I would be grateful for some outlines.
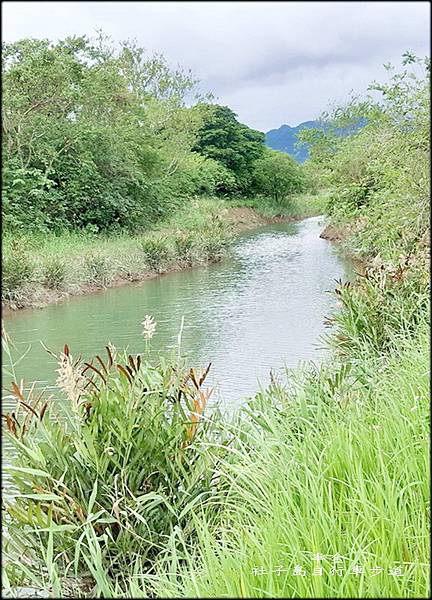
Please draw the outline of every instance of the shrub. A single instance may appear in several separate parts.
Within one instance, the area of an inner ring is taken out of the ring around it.
[[[108,360],[98,357],[89,363],[74,362],[67,346],[59,357],[59,385],[65,393],[67,401],[62,418],[58,418],[57,403],[38,405],[14,385],[14,391],[25,414],[7,415],[6,420],[10,437],[17,451],[17,458],[9,469],[15,492],[5,505],[10,518],[8,554],[11,561],[7,570],[40,578],[49,552],[51,557],[51,574],[80,576],[89,569],[95,579],[94,566],[97,562],[103,573],[114,579],[137,558],[146,569],[165,546],[175,547],[180,539],[187,542],[194,534],[194,516],[201,504],[212,496],[214,484],[214,468],[221,453],[221,438],[216,409],[209,418],[203,415],[210,392],[202,389],[208,370],[198,374],[194,369],[186,370],[184,363],[163,359],[155,366],[140,356],[118,356],[114,347],[107,347]]]
[[[108,259],[103,255],[96,253],[90,253],[84,257],[84,265],[86,281],[90,284],[103,286],[107,284],[110,274],[110,269]]]
[[[172,252],[166,239],[160,236],[146,236],[139,242],[140,248],[144,255],[144,259],[149,268],[158,272],[163,272],[166,267],[167,262],[172,258]]]
[[[396,334],[409,337],[415,334],[420,324],[428,313],[429,301],[428,274],[421,257],[402,256],[396,265],[376,259],[374,264],[367,268],[365,274],[359,277],[355,286],[348,284],[339,285],[336,291],[343,305],[342,310],[338,311],[330,321],[336,323],[338,330],[332,341],[339,351],[346,355],[361,356],[367,347],[369,352],[378,354],[391,351]]]
[[[174,250],[176,259],[181,265],[190,266],[195,263],[195,255],[194,250],[198,250],[196,257],[198,260],[200,256],[199,248],[197,246],[198,236],[194,233],[184,232],[180,232],[173,238]]]
[[[33,261],[20,240],[14,240],[8,253],[3,256],[2,265],[2,297],[11,300],[15,299],[23,287],[30,282],[34,271],[34,266]]]
[[[66,274],[66,266],[63,260],[56,258],[50,258],[44,266],[43,282],[45,286],[51,289],[59,289],[63,284],[65,280]]]

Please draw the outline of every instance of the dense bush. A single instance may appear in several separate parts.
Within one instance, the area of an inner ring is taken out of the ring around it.
[[[200,123],[199,113],[183,107],[185,94],[191,90],[195,81],[181,71],[171,71],[161,56],[149,57],[132,42],[126,42],[118,51],[102,35],[95,43],[84,37],[73,37],[54,43],[44,40],[27,39],[4,46],[2,67],[3,91],[2,116],[4,225],[9,229],[43,230],[69,227],[82,228],[89,224],[101,229],[116,227],[138,228],[168,212],[176,205],[175,191],[182,187],[176,180],[180,174],[179,165],[190,152]]]
[[[346,106],[336,110],[329,118],[334,130],[343,123],[366,117],[366,125],[347,138],[332,136],[330,128],[322,135],[310,140],[312,145],[310,170],[314,168],[321,174],[332,191],[328,207],[332,221],[352,225],[350,239],[347,243],[363,257],[373,256],[378,252],[385,257],[397,259],[399,254],[411,252],[429,227],[430,193],[430,132],[429,61],[419,59],[406,52],[403,59],[403,69],[398,73],[394,67],[386,66],[389,73],[388,83],[370,85],[376,94],[364,100],[355,98]]]
[[[281,201],[288,196],[298,192],[304,191],[306,187],[306,179],[301,167],[292,157],[287,154],[277,151],[266,149],[262,157],[256,160],[254,164],[253,177],[253,185],[255,190],[259,193],[273,198],[276,202]]]
[[[18,552],[21,559],[10,566],[9,577],[26,577],[27,569],[18,567],[24,555],[36,570],[39,563],[42,573],[47,548],[54,560],[51,574],[54,585],[60,578],[81,575],[89,570],[93,580],[103,577],[116,577],[137,560],[148,567],[162,549],[189,540],[194,534],[194,516],[199,510],[199,506],[213,494],[214,468],[223,447],[210,444],[223,439],[216,412],[210,418],[203,415],[210,392],[203,387],[207,371],[197,372],[176,361],[162,360],[154,366],[142,356],[118,356],[114,347],[107,347],[107,359],[98,357],[90,363],[74,362],[66,345],[59,358],[59,384],[67,399],[66,415],[59,419],[54,402],[38,406],[31,397],[24,398],[18,387],[13,388],[23,410],[7,420],[11,440],[18,447],[21,458],[9,468],[15,492],[13,502],[6,502],[6,509],[13,520],[9,531],[13,542],[6,547],[11,554]],[[147,319],[144,334],[147,340],[154,334],[154,323]],[[94,544],[101,549],[101,554],[92,554]]]
[[[182,206],[187,198],[202,194],[225,196],[255,194],[263,179],[254,177],[255,163],[265,153],[264,134],[239,123],[233,111],[227,107],[211,104],[198,97],[195,106],[186,107],[186,99],[197,82],[181,70],[172,71],[161,55],[149,56],[133,42],[126,42],[118,49],[101,33],[94,42],[85,37],[73,37],[53,43],[47,40],[26,39],[4,45],[2,66],[3,84],[2,120],[3,124],[3,223],[6,230],[39,232],[91,228],[97,232],[107,230],[142,230]]]

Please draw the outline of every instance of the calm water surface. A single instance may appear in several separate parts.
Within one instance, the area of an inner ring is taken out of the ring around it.
[[[262,227],[239,237],[228,259],[221,263],[195,269],[176,272],[140,283],[114,288],[92,295],[72,298],[47,308],[22,311],[5,317],[5,326],[20,355],[30,348],[25,359],[16,369],[17,379],[24,378],[27,388],[34,379],[41,386],[55,387],[56,361],[42,348],[40,341],[57,354],[67,342],[73,355],[83,354],[86,359],[103,351],[108,341],[120,348],[127,347],[132,354],[144,351],[141,322],[145,314],[153,315],[157,323],[157,333],[151,342],[154,353],[175,347],[183,316],[182,351],[191,365],[202,366],[212,361],[210,382],[226,407],[235,406],[269,382],[270,369],[276,372],[285,366],[292,367],[305,360],[320,361],[325,353],[320,338],[325,331],[323,319],[335,309],[335,298],[328,292],[334,289],[336,278],[349,279],[353,277],[352,267],[339,256],[329,242],[318,237],[324,225],[319,216],[295,223],[285,223]],[[5,397],[3,411],[13,405],[12,401]],[[5,374],[4,382],[11,379]]]

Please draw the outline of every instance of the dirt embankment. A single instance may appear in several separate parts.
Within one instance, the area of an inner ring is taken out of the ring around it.
[[[334,226],[335,225],[328,224],[321,233],[319,237],[331,241],[340,241],[346,236],[346,232],[341,229]]]

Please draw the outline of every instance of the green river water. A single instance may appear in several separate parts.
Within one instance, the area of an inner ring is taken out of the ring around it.
[[[321,337],[326,331],[323,321],[336,307],[335,296],[328,292],[334,289],[336,279],[352,279],[353,269],[349,262],[342,259],[331,244],[319,237],[323,224],[321,217],[313,217],[299,222],[275,224],[247,232],[238,238],[227,259],[220,263],[194,269],[174,272],[136,284],[132,284],[81,297],[75,297],[42,309],[25,310],[5,316],[4,323],[19,355],[29,349],[25,359],[16,368],[17,379],[24,379],[26,388],[36,379],[38,387],[46,387],[55,397],[56,361],[42,348],[40,341],[57,354],[67,342],[73,355],[82,354],[85,359],[103,351],[109,341],[119,348],[127,347],[132,354],[144,351],[141,322],[147,313],[157,320],[157,332],[151,342],[152,351],[156,353],[176,346],[181,322],[184,317],[181,347],[191,366],[202,366],[212,361],[209,382],[215,389],[213,397],[218,398],[227,409],[234,407],[269,383],[270,369],[276,374],[285,367],[294,367],[306,360],[321,361],[325,353]],[[3,400],[3,412],[7,412],[16,402],[6,393]],[[10,382],[5,365],[3,382],[7,389]]]

